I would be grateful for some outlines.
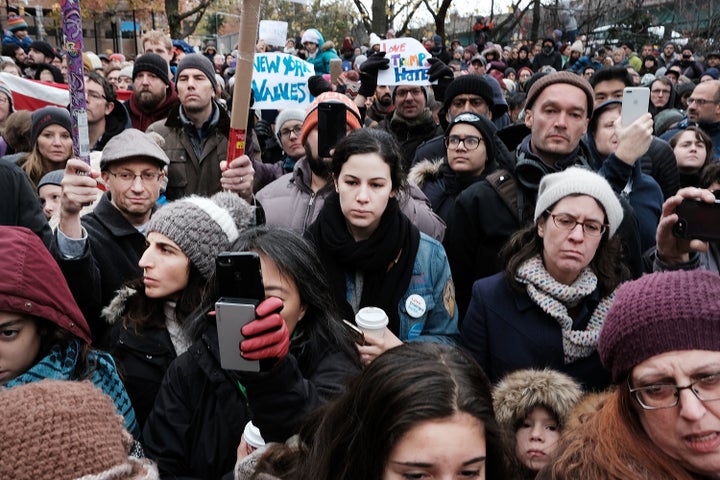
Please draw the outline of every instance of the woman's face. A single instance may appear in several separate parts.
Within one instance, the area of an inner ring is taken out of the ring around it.
[[[548,410],[543,407],[537,406],[526,417],[516,432],[516,441],[515,454],[527,468],[533,471],[539,471],[552,460],[557,452],[557,443],[560,437],[560,433],[557,420]]]
[[[391,450],[383,475],[383,480],[431,479],[474,479],[485,480],[486,471],[486,447],[484,426],[481,421],[469,414],[462,412],[448,418],[425,421],[417,425],[404,434]]]
[[[543,259],[545,267],[549,274],[559,282],[570,285],[575,281],[582,270],[589,265],[594,257],[601,240],[602,236],[593,237],[585,233],[582,227],[578,224],[570,230],[565,230],[557,226],[552,217],[540,220],[537,227],[539,236],[543,239]],[[555,204],[550,213],[556,215],[569,215],[579,222],[593,221],[601,224],[605,224],[605,216],[603,210],[594,198],[586,195],[566,197]]]
[[[38,150],[41,156],[47,161],[55,163],[59,163],[66,162],[72,154],[72,138],[70,132],[60,125],[52,124],[42,130],[38,137],[37,142]]]
[[[275,297],[280,298],[283,302],[283,308],[280,312],[286,324],[291,336],[298,322],[305,316],[306,308],[302,301],[296,284],[294,280],[280,270],[275,262],[262,252],[258,252],[260,257],[263,282],[266,297]]]
[[[35,363],[41,347],[41,335],[35,320],[28,316],[13,313],[0,311],[0,387],[29,370]]]
[[[50,71],[46,69],[42,71],[41,71],[40,75],[39,80],[47,82],[54,82],[54,76],[53,76],[51,71]]]
[[[525,70],[523,70],[519,75],[519,81],[523,83],[530,79],[532,75],[529,71]]]
[[[460,176],[477,176],[481,174],[484,169],[487,158],[487,153],[485,143],[482,136],[478,130],[470,124],[464,123],[458,123],[450,130],[448,138],[455,136],[462,139],[473,137],[477,138],[480,142],[476,149],[471,149],[466,146],[464,141],[458,144],[456,149],[448,145],[447,152],[448,164],[455,173]]]
[[[688,470],[712,478],[716,478],[720,469],[720,401],[701,401],[688,389],[679,390],[678,406],[647,411],[636,404],[638,415],[643,428],[652,442],[666,454],[679,462]],[[658,384],[669,384],[685,386],[705,376],[720,373],[720,352],[695,350],[668,352],[651,357],[634,367],[631,373],[630,383],[633,388]]]
[[[683,172],[695,172],[702,168],[706,161],[708,153],[705,145],[701,139],[697,136],[696,132],[687,130],[681,133],[674,148],[674,151],[678,169]]]
[[[175,242],[163,234],[156,232],[150,232],[147,237],[147,247],[138,264],[143,270],[143,280],[147,298],[176,300],[188,284],[190,263],[189,259]]]
[[[349,230],[355,241],[368,239],[377,228],[390,198],[394,196],[389,166],[378,153],[362,153],[350,156],[342,167],[339,176],[335,181],[336,189],[339,195],[341,208]]]

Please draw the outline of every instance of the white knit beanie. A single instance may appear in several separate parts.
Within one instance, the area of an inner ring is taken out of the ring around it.
[[[574,194],[587,195],[593,197],[602,205],[609,224],[609,237],[613,236],[622,222],[623,216],[622,207],[614,192],[606,180],[598,174],[589,170],[578,167],[571,167],[561,172],[545,175],[540,182],[534,216],[535,223],[545,211],[566,196]]]

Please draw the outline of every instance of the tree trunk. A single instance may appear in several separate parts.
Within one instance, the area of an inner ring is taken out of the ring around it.
[[[530,38],[531,40],[536,41],[540,39],[539,35],[538,35],[540,23],[541,4],[540,0],[534,0],[533,5],[533,18],[531,27]]]

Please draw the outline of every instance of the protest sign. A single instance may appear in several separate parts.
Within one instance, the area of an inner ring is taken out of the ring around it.
[[[385,56],[389,61],[389,69],[379,71],[377,82],[378,85],[430,85],[427,72],[429,67],[427,60],[431,55],[423,46],[419,41],[413,38],[407,38],[403,37],[381,41],[380,50],[386,52]]]
[[[315,74],[313,65],[295,56],[283,53],[273,52],[255,54],[252,82],[255,102],[254,109],[261,109],[304,108],[310,104],[313,99],[307,86],[308,79]]]
[[[258,39],[264,40],[266,44],[279,47],[284,47],[287,39],[288,23],[283,21],[261,20],[259,23],[259,30]]]

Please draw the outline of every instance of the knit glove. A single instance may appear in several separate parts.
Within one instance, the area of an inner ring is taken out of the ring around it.
[[[283,318],[279,313],[283,306],[283,301],[276,297],[269,297],[260,303],[256,308],[256,319],[244,326],[241,331],[246,339],[240,343],[241,355],[248,360],[261,360],[261,370],[270,369],[286,356],[289,350],[290,338],[289,331]],[[263,360],[270,360],[269,363]]]
[[[430,65],[428,72],[428,77],[431,82],[437,81],[437,84],[432,85],[433,91],[436,101],[440,102],[444,102],[444,93],[447,87],[454,78],[453,70],[438,58],[433,57],[426,59]]]
[[[377,84],[377,78],[379,70],[387,70],[389,67],[389,59],[385,58],[385,52],[378,52],[369,56],[366,61],[361,64],[360,69],[360,80],[361,84],[358,90],[358,94],[366,97],[370,97],[374,95]]]

